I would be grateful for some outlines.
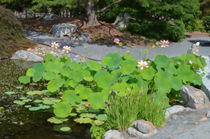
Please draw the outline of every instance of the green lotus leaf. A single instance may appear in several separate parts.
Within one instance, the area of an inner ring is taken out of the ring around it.
[[[97,121],[98,120],[105,121],[107,120],[107,115],[105,114],[100,114],[96,116]]]
[[[170,63],[167,69],[166,69],[168,73],[172,74],[176,74],[177,70],[175,66],[174,67],[174,63]]]
[[[202,84],[202,78],[199,74],[195,74],[194,72],[193,80],[191,81],[194,85],[198,85],[201,86]]]
[[[123,58],[125,59],[134,60],[135,58],[131,55],[127,53],[123,53]]]
[[[155,71],[153,67],[151,66],[147,68],[145,68],[142,70],[141,70],[140,74],[143,79],[148,80],[152,80],[155,74]]]
[[[68,117],[72,110],[72,109],[71,105],[65,102],[60,102],[54,105],[54,113],[57,117],[62,118]]]
[[[46,62],[54,61],[55,59],[55,57],[51,54],[46,54],[44,58],[45,59],[45,63]]]
[[[173,77],[172,79],[171,77],[171,86],[174,90],[179,91],[183,85],[182,80],[181,79],[177,77]]]
[[[169,60],[167,56],[163,55],[158,55],[156,56],[154,61],[158,70],[160,70],[162,68],[167,68],[169,65]]]
[[[99,87],[104,88],[104,87],[108,87],[113,85],[115,81],[114,77],[110,75],[107,71],[101,70],[97,71],[97,72],[94,77],[94,79]]]
[[[90,104],[90,108],[91,107],[94,109],[101,109],[105,108],[106,104],[105,106],[105,96],[101,93],[91,93],[88,97],[88,103]]]
[[[194,77],[194,73],[191,69],[189,65],[184,65],[180,66],[177,70],[177,74],[179,78],[183,80],[183,82],[189,82],[187,81],[191,82],[192,81]]]
[[[47,89],[51,92],[53,92],[58,91],[63,84],[64,84],[64,80],[59,77],[58,77],[54,79],[49,82],[48,83]]]
[[[69,66],[71,69],[71,70],[76,71],[80,71],[82,67],[81,66],[79,63],[73,61],[73,62],[70,63]]]
[[[26,76],[32,77],[34,74],[33,68],[29,68],[26,73]]]
[[[46,63],[44,63],[44,68],[47,70],[45,71],[56,73],[61,73],[63,70],[64,64],[63,63],[58,60],[60,59],[56,59],[52,62],[50,61]]]
[[[109,54],[105,57],[103,58],[101,62],[102,66],[109,69],[109,70],[113,70],[119,67],[120,64],[122,59],[121,59],[120,55],[115,53],[110,53],[112,54]]]
[[[46,80],[52,80],[56,78],[57,76],[55,73],[51,72],[44,72],[43,74],[43,78]]]
[[[60,131],[67,132],[71,131],[71,128],[69,127],[62,127],[61,126]]]
[[[137,65],[137,61],[131,60],[124,60],[126,61],[122,61],[121,64],[121,72],[124,74],[129,74],[133,72],[136,68]]]
[[[76,105],[74,104],[81,102],[81,98],[77,95],[76,95],[75,91],[71,90],[68,90],[64,92],[62,98],[63,101],[68,103],[72,105]]]
[[[30,105],[26,105],[23,107],[28,108],[33,107]]]
[[[97,71],[101,69],[101,65],[98,63],[94,61],[91,60],[86,63],[87,65],[90,69],[90,70]]]
[[[36,63],[38,64],[34,64],[33,68],[32,66],[33,70],[33,75],[32,79],[35,83],[36,82],[40,81],[45,70],[43,64],[41,63]]]
[[[77,113],[72,113],[70,114],[69,115],[69,116],[74,117],[78,116],[77,115]]]
[[[28,76],[22,76],[17,79],[21,82],[20,83],[26,84],[30,83],[30,77]]]
[[[170,83],[172,76],[172,75],[167,72],[161,70],[156,74],[155,79],[155,84],[159,92],[169,93],[171,90],[171,81]]]
[[[74,120],[74,121],[81,124],[85,124],[92,123],[93,120],[89,119],[91,118],[77,118],[75,119]]]
[[[78,70],[80,71],[72,71],[71,74],[71,79],[76,83],[78,83],[83,80],[83,76],[82,71]]]
[[[83,99],[83,100],[88,98],[89,94],[93,93],[93,91],[89,88],[87,88],[80,84],[81,85],[78,85],[75,89],[75,93],[78,94],[79,94],[80,98]]]
[[[12,91],[11,91],[7,92],[4,93],[7,95],[12,95],[16,93]]]
[[[82,72],[84,79],[84,80],[88,81],[92,81],[93,79],[92,75],[91,75],[90,71],[86,70],[83,70]]]

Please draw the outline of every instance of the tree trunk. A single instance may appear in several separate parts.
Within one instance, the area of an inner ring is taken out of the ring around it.
[[[96,13],[94,5],[94,0],[87,0],[87,3],[86,12],[88,20],[88,24],[93,25],[94,24],[98,24],[98,19],[97,21]]]

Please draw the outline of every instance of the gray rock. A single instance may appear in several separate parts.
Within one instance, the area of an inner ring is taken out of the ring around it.
[[[134,122],[133,125],[138,131],[144,133],[144,134],[151,133],[155,130],[155,128],[151,122],[143,120],[138,120]]]
[[[203,56],[201,57],[205,58],[207,64],[205,68],[204,69],[205,76],[202,77],[202,79],[203,83],[201,88],[208,97],[210,100],[210,56]]]
[[[165,116],[167,120],[170,116],[170,115],[181,112],[185,110],[185,107],[184,107],[180,105],[174,105],[174,106],[167,108],[166,111]]]
[[[52,21],[58,19],[58,16],[52,13],[48,13],[44,14],[44,15],[41,19],[45,21]]]
[[[137,139],[146,138],[151,136],[157,133],[157,130],[155,129],[150,133],[145,134],[141,132],[140,132],[136,129],[133,127],[129,127],[127,130],[127,136],[125,136],[129,139]]]
[[[204,92],[202,90],[195,88],[191,86],[183,86],[181,89],[181,95],[183,99],[184,103],[184,105],[189,107],[191,108],[198,109],[210,107],[210,103],[208,98]]]
[[[116,130],[110,130],[106,132],[103,138],[104,139],[125,139],[123,135],[120,131]]]
[[[59,24],[53,25],[53,27],[51,29],[51,34],[52,32],[53,36],[58,37],[71,36],[71,34],[77,31],[77,26],[75,24],[61,23],[63,24]]]
[[[131,16],[127,13],[120,13],[122,14],[118,15],[114,23],[114,25],[117,29],[121,29],[126,28],[131,18]]]
[[[81,33],[77,36],[75,36],[71,37],[71,40],[75,42],[89,42],[90,36],[89,34],[80,32]]]
[[[210,112],[209,110],[206,114],[206,117],[209,118],[210,118]]]
[[[40,62],[45,60],[41,57],[34,54],[33,53],[22,50],[16,52],[12,55],[11,59],[17,59],[27,61]]]

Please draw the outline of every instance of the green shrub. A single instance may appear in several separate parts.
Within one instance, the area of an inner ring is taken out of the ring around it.
[[[102,126],[92,125],[90,129],[91,137],[91,139],[102,139],[104,135],[106,132],[105,128],[104,128],[102,124]]]
[[[167,22],[163,21],[152,21],[146,20],[140,23],[129,23],[127,28],[126,31],[131,32],[129,33],[143,35],[150,38],[154,38],[158,40],[164,39],[172,41],[178,41],[184,38],[184,34],[185,30],[183,22],[179,20],[174,20],[172,24],[174,25],[172,25]]]
[[[210,16],[205,16],[203,19],[203,24],[205,28],[206,31],[209,32],[210,32]]]

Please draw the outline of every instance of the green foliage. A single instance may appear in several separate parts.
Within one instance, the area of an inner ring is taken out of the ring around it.
[[[154,62],[148,59],[149,67],[147,68],[141,69],[137,67],[137,62],[132,56],[127,53],[124,53],[122,58],[119,54],[109,54],[103,58],[101,64],[92,61],[81,63],[77,63],[72,61],[67,57],[54,58],[52,55],[46,55],[44,63],[36,63],[33,67],[28,69],[25,77],[24,75],[20,81],[23,83],[29,83],[28,80],[32,78],[31,82],[44,83],[46,90],[38,91],[30,91],[26,93],[27,97],[23,97],[15,101],[16,104],[23,105],[31,111],[45,110],[49,109],[56,116],[47,120],[52,123],[60,124],[66,121],[69,117],[73,117],[75,122],[82,124],[91,124],[97,126],[104,126],[105,123],[108,123],[107,128],[126,129],[134,120],[141,119],[152,121],[155,126],[159,126],[163,124],[164,120],[164,112],[169,100],[167,97],[172,92],[177,93],[183,85],[196,85],[200,86],[202,84],[201,75],[195,72],[199,69],[203,69],[206,64],[204,59],[202,57],[191,54],[184,54],[179,57],[168,58],[168,57],[161,55],[156,56]],[[98,138],[102,134],[103,128],[96,128],[92,131],[94,137]],[[23,79],[27,77],[27,82]],[[99,130],[99,135],[95,132]],[[188,63],[191,60],[193,64]],[[141,97],[140,93],[144,94]]]
[[[106,131],[103,126],[92,125],[90,129],[91,137],[91,139],[102,139],[104,135],[106,132]]]
[[[203,17],[203,24],[205,28],[206,31],[209,32],[210,32],[210,16],[207,16]]]
[[[165,118],[165,109],[166,109],[168,105],[168,101],[163,101],[160,97],[158,98],[151,95],[145,94],[147,93],[142,93],[132,92],[132,93],[126,96],[121,97],[113,96],[112,97],[109,104],[106,110],[107,118],[107,120],[105,124],[106,125],[108,129],[113,129],[124,130],[131,126],[132,122],[139,119],[144,119],[150,121],[156,126],[160,126],[164,124]]]

